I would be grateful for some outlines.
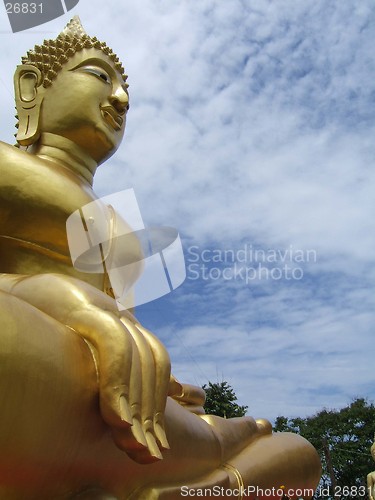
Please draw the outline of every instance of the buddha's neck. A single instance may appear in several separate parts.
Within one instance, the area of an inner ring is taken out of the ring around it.
[[[93,183],[93,177],[97,168],[97,164],[85,151],[70,140],[61,136],[49,133],[42,133],[37,143],[27,149],[27,152],[44,159],[52,161],[69,169],[84,178],[91,186]]]

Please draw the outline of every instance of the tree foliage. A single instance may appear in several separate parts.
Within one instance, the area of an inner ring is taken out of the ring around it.
[[[274,430],[282,432],[286,431],[298,433],[310,441],[316,448],[322,461],[323,473],[321,485],[324,489],[331,486],[331,475],[333,474],[337,487],[366,486],[366,475],[375,468],[369,451],[374,438],[375,420],[375,408],[373,404],[369,404],[365,399],[357,398],[348,406],[340,410],[328,410],[324,409],[312,417],[304,418],[288,418],[281,416],[276,419]],[[331,458],[332,471],[327,466],[327,456]],[[352,500],[353,495],[348,496],[342,495],[341,500]],[[322,498],[333,498],[333,494],[331,497],[319,497]]]
[[[244,416],[248,408],[247,406],[241,406],[236,403],[237,397],[232,387],[225,381],[218,383],[213,383],[209,382],[207,387],[206,383],[202,388],[206,391],[206,401],[204,406],[206,413],[226,418],[239,417]]]

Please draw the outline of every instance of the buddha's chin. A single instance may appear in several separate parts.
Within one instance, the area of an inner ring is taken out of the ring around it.
[[[94,142],[97,147],[101,145],[102,153],[96,159],[99,163],[107,159],[115,153],[119,147],[123,138],[123,130],[114,130],[110,125],[105,122],[103,128],[98,129],[97,141]]]
[[[103,163],[107,160],[117,151],[118,147],[113,147],[112,149],[107,151],[105,154],[94,157],[93,158],[97,163],[99,165]]]
[[[121,137],[115,132],[104,125],[103,127],[97,127],[94,134],[88,140],[88,138],[79,145],[99,164],[103,162],[109,158],[115,153],[119,146],[121,142],[122,136]]]

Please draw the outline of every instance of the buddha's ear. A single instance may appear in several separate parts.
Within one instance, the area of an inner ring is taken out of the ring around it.
[[[34,143],[39,138],[40,134],[39,121],[41,104],[43,99],[44,91],[42,84],[43,79],[41,71],[34,65],[24,64],[17,67],[14,77],[14,81],[16,105],[19,120],[18,131],[16,137],[18,143],[23,146],[28,146]]]

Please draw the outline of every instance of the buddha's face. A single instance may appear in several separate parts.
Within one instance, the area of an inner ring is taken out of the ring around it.
[[[40,111],[40,131],[53,133],[68,138],[88,152],[93,159],[100,163],[113,154],[120,144],[124,134],[127,113],[129,102],[127,87],[111,60],[100,50],[89,48],[75,53],[61,69],[50,87],[45,90]]]

